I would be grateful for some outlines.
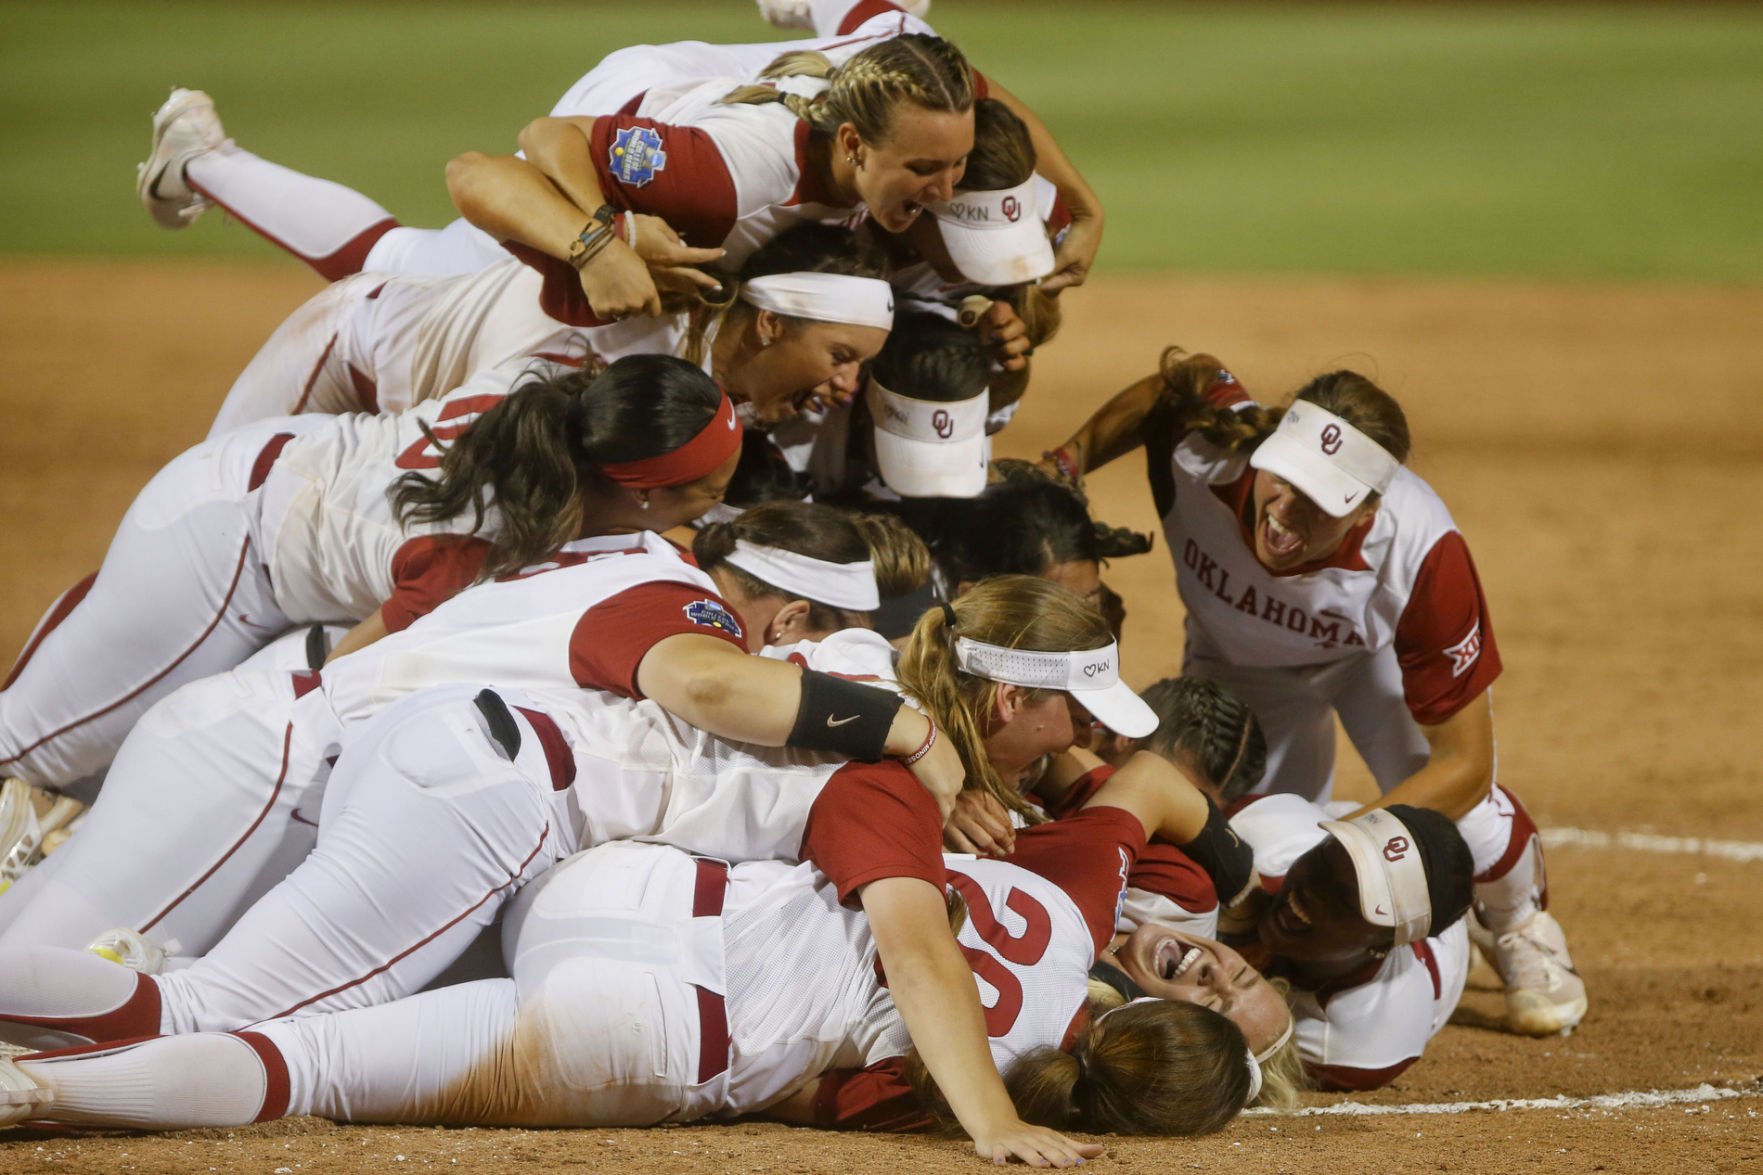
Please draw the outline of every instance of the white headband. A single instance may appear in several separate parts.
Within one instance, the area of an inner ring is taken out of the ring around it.
[[[1096,649],[1073,651],[1043,651],[1006,648],[959,636],[955,640],[956,663],[961,670],[990,680],[1028,687],[1063,691],[1104,689],[1118,683],[1118,648],[1115,641]]]
[[[893,298],[890,284],[879,279],[813,272],[792,272],[753,278],[742,283],[740,296],[753,306],[797,318],[873,327],[886,331],[891,329],[893,320]]]
[[[935,219],[978,231],[1006,231],[1026,220],[1038,226],[1041,222],[1037,209],[1036,176],[1032,174],[1027,180],[1013,188],[993,190],[957,190],[948,202],[926,206]]]
[[[1394,929],[1394,945],[1398,947],[1426,938],[1430,926],[1431,902],[1424,868],[1414,837],[1400,819],[1384,809],[1375,809],[1350,821],[1324,821],[1319,826],[1334,836],[1348,851],[1358,882],[1361,914],[1369,924]]]
[[[904,395],[887,388],[871,373],[868,384],[872,420],[877,428],[906,440],[941,445],[967,442],[984,436],[986,419],[989,414],[989,393],[984,387],[970,399],[954,401],[930,401]]]
[[[1348,421],[1309,402],[1299,400],[1288,408],[1275,431],[1251,454],[1250,466],[1265,470],[1287,480],[1334,517],[1344,517],[1367,497],[1367,491],[1384,494],[1402,466],[1393,455]]]
[[[814,601],[851,611],[872,612],[880,606],[880,599],[872,560],[849,563],[830,562],[776,547],[764,546],[737,539],[734,550],[723,561],[759,578],[762,582]]]

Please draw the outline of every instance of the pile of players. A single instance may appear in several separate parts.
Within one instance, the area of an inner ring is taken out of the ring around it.
[[[1410,439],[1395,400],[1354,372],[1322,374],[1279,410],[1258,405],[1216,358],[1174,350],[1035,467],[991,463],[989,441],[1023,402],[1032,352],[1057,331],[1059,293],[1082,283],[1101,237],[1101,207],[1034,114],[911,12],[879,0],[760,0],[767,16],[816,31],[798,44],[638,46],[612,54],[521,134],[522,155],[460,157],[446,175],[463,220],[435,232],[404,226],[366,196],[261,159],[229,140],[207,95],[178,89],[156,116],[138,191],[159,223],[179,229],[216,204],[332,281],[282,325],[232,386],[209,438],[164,468],[125,516],[101,568],[50,608],[0,693],[0,1038],[27,1052],[0,1063],[0,1120],[150,1128],[235,1125],[296,1113],[378,1122],[634,1125],[750,1115],[830,1127],[960,1127],[984,1156],[1067,1165],[1100,1151],[1057,1132],[1206,1133],[1253,1103],[1288,1107],[1301,1087],[1379,1087],[1417,1060],[1462,993],[1473,935],[1504,981],[1511,1028],[1538,1036],[1572,1029],[1587,1003],[1546,897],[1537,829],[1495,775],[1489,689],[1501,664],[1470,554],[1440,499],[1404,466]],[[1119,680],[1120,603],[1099,579],[1103,558],[1145,548],[1088,517],[1083,475],[1141,446],[1188,620],[1185,673],[1138,696]],[[1329,805],[1337,715],[1385,794],[1373,806]]]

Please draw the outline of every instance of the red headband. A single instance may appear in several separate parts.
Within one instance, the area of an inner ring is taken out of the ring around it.
[[[743,430],[736,416],[733,403],[724,392],[718,411],[709,423],[692,439],[678,448],[654,457],[624,462],[601,464],[600,471],[615,483],[635,489],[649,489],[684,485],[702,478],[722,465],[742,444]]]

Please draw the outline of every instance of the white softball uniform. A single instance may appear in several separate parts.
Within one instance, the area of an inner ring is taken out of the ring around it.
[[[74,606],[53,608],[0,696],[0,771],[48,786],[67,785],[103,770],[140,714],[180,685],[232,668],[291,626],[323,621],[359,621],[379,609],[395,630],[476,577],[488,540],[452,537],[470,525],[470,515],[440,523],[402,524],[394,515],[386,491],[406,473],[432,477],[440,459],[423,426],[445,441],[503,398],[529,364],[525,360],[481,371],[453,393],[400,416],[292,417],[260,422],[194,447],[160,471],[131,506],[91,588]],[[483,530],[494,535],[498,522],[492,510]]]
[[[905,33],[936,34],[929,25],[888,3],[871,0],[818,0],[814,7],[817,37],[800,40],[727,45],[693,41],[631,46],[609,54],[565,92],[549,113],[554,117],[609,117],[634,114],[651,88],[685,86],[720,78],[725,91],[752,80],[781,53],[803,50],[821,53],[836,66],[866,47]],[[507,251],[493,237],[460,218],[439,231],[399,226],[380,237],[366,255],[365,269],[437,274],[467,273],[507,258]],[[682,235],[686,229],[667,218]],[[693,238],[692,244],[710,244]]]
[[[524,890],[503,928],[512,979],[461,984],[375,1007],[277,1021],[231,1035],[168,1037],[119,1050],[100,1046],[27,1062],[30,1072],[54,1084],[68,1121],[160,1126],[237,1124],[288,1114],[315,1114],[354,1121],[634,1126],[761,1111],[819,1076],[815,1113],[822,1125],[906,1128],[924,1124],[926,1114],[900,1075],[909,1041],[890,998],[864,917],[840,901],[866,880],[908,875],[955,887],[970,909],[958,941],[973,967],[999,1067],[1036,1046],[1064,1044],[1083,1022],[1088,967],[1109,936],[1125,869],[1143,834],[1135,818],[1110,808],[1026,835],[1015,864],[941,857],[936,850],[937,815],[927,796],[873,781],[844,795],[827,834],[810,842],[835,875],[810,865],[726,864],[655,846],[613,844],[578,855]],[[147,1004],[162,983],[110,968],[101,975],[90,956],[38,949],[22,960],[0,959],[8,1033],[50,1039],[54,992],[79,989],[88,1000]],[[154,1092],[125,1106],[108,1077],[137,1073]],[[894,821],[866,834],[864,807],[880,800]],[[58,973],[59,985],[26,979],[26,966]],[[207,1098],[206,1074],[227,1075]]]
[[[1381,1088],[1419,1060],[1431,1038],[1448,1022],[1462,995],[1470,962],[1466,921],[1461,920],[1425,939],[1394,950],[1353,974],[1309,990],[1294,985],[1288,997],[1296,1020],[1296,1039],[1308,1073],[1325,1088],[1355,1090]],[[1317,824],[1335,817],[1323,807],[1294,795],[1259,796],[1232,815],[1231,825],[1254,850],[1263,883],[1276,892],[1295,861],[1328,835]]]
[[[1369,522],[1350,532],[1339,550],[1327,559],[1278,576],[1266,570],[1253,555],[1251,493],[1255,475],[1245,455],[1226,455],[1195,435],[1179,438],[1167,456],[1153,453],[1152,483],[1187,616],[1185,673],[1218,680],[1256,711],[1268,739],[1268,761],[1262,791],[1287,791],[1326,801],[1332,786],[1335,713],[1384,791],[1425,765],[1429,749],[1417,723],[1441,723],[1486,690],[1501,669],[1483,595],[1466,545],[1442,502],[1426,483],[1406,468],[1399,471]],[[1219,406],[1248,403],[1240,384],[1225,373],[1209,393]]]
[[[393,701],[433,688],[474,682],[634,692],[635,667],[652,644],[679,631],[710,633],[743,647],[738,621],[719,600],[709,579],[662,538],[644,534],[577,540],[540,568],[471,588],[417,623],[314,672],[233,672],[191,683],[145,713],[122,747],[104,793],[51,871],[35,870],[0,907],[0,945],[34,943],[76,946],[111,926],[127,926],[202,954],[238,915],[287,872],[280,846],[291,822],[317,828],[333,761],[358,730]]]
[[[683,314],[597,325],[576,325],[552,316],[542,295],[546,285],[539,271],[499,250],[499,259],[479,271],[449,277],[361,273],[335,282],[294,312],[276,331],[235,382],[210,432],[211,438],[257,419],[309,413],[399,413],[465,385],[475,373],[509,364],[516,370],[534,356],[576,367],[590,360],[605,364],[629,354],[676,353],[684,343],[688,322]]]

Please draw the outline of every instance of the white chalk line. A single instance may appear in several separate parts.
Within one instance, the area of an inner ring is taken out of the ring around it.
[[[1575,828],[1547,828],[1541,832],[1544,845],[1549,848],[1568,846],[1601,849],[1620,849],[1664,854],[1697,855],[1744,863],[1763,861],[1763,843],[1721,840],[1693,837],[1680,837],[1621,831],[1615,833]]]
[[[1401,1105],[1344,1103],[1304,1108],[1288,1113],[1267,1109],[1250,1109],[1243,1116],[1281,1117],[1447,1115],[1486,1111],[1562,1110],[1583,1111],[1642,1109],[1759,1097],[1763,1097],[1763,1085],[1754,1083],[1733,1087],[1718,1087],[1705,1083],[1691,1089],[1637,1091],[1581,1097],[1560,1096],[1534,1099],[1497,1099],[1468,1102],[1422,1103]]]

